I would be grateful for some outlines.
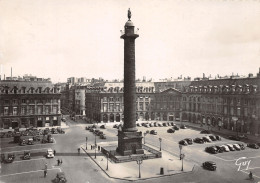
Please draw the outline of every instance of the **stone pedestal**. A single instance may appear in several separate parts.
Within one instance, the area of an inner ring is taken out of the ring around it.
[[[121,155],[125,156],[135,154],[143,154],[144,152],[144,150],[142,148],[142,132],[128,132],[118,131],[118,150],[117,150]]]

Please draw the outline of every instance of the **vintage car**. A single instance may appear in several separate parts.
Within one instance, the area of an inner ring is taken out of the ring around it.
[[[65,176],[64,172],[58,172],[54,181],[56,183],[66,183],[67,181],[67,180]]]
[[[22,158],[23,160],[27,160],[31,159],[30,151],[24,151],[24,154]]]
[[[48,149],[46,155],[47,158],[54,158],[54,153],[52,149]]]
[[[215,171],[217,167],[215,162],[209,161],[207,161],[202,164],[203,168],[210,170]]]

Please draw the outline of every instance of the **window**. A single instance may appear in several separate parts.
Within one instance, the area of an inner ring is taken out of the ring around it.
[[[237,115],[240,116],[241,114],[241,110],[239,106],[237,109]]]
[[[9,100],[5,100],[5,104],[9,104]]]
[[[112,111],[113,113],[114,109],[114,104],[109,104],[109,111]]]
[[[107,97],[104,97],[103,100],[105,103],[107,101]]]
[[[224,114],[227,114],[227,106],[224,106]]]
[[[29,112],[30,114],[34,114],[34,106],[29,106]]]
[[[248,99],[245,99],[244,101],[244,105],[248,105]]]
[[[26,100],[24,99],[22,99],[22,104],[25,104],[26,102]]]
[[[42,106],[38,106],[37,108],[37,112],[38,114],[42,114],[43,109]]]
[[[21,113],[22,115],[26,114],[26,108],[27,107],[23,106],[21,108]]]
[[[113,102],[114,101],[113,97],[110,97],[110,101]]]
[[[57,114],[57,106],[53,106],[53,113],[56,114]]]
[[[147,101],[145,104],[145,110],[149,110],[149,103]]]
[[[107,112],[107,104],[104,104],[104,112]]]
[[[49,111],[49,106],[46,106],[45,109],[45,113],[48,114],[49,114],[50,110]]]
[[[139,105],[139,110],[143,110],[143,102],[140,102]]]
[[[17,107],[13,107],[13,115],[17,115]]]
[[[4,115],[8,115],[9,113],[8,107],[4,107]]]
[[[248,108],[244,108],[244,116],[248,116]]]
[[[234,108],[232,107],[230,107],[230,114],[233,115],[234,115]]]

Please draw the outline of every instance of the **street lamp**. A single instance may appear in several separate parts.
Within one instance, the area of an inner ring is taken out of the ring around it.
[[[144,132],[144,145],[145,143],[145,137],[147,134],[148,133]]]
[[[185,156],[185,154],[181,154],[182,163],[182,167],[181,171],[183,171],[183,160]]]
[[[179,143],[180,155],[180,161],[181,159],[181,153],[182,155],[181,151],[183,146],[180,144]]]
[[[95,135],[95,147],[94,145],[95,153],[95,160],[96,158],[96,132]]]
[[[139,166],[139,178],[141,178],[141,176],[140,165],[142,164],[143,160],[141,159],[140,159],[136,160],[136,161]]]
[[[108,164],[109,152],[106,153],[107,157],[107,166],[106,170],[108,170]]]
[[[161,150],[161,146],[162,138],[159,138],[160,146],[160,152]]]

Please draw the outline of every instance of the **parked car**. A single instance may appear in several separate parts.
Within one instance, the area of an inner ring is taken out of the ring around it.
[[[235,150],[240,151],[241,149],[239,145],[237,144],[233,144],[233,148],[234,146]]]
[[[217,154],[218,152],[217,148],[214,146],[209,146],[211,147],[207,147],[206,146],[205,151],[212,154]]]
[[[150,128],[151,127],[154,127],[153,123],[149,123]]]
[[[223,148],[224,152],[229,152],[230,150],[228,146],[224,145],[221,145],[223,146],[219,146]]]
[[[171,126],[175,126],[177,125],[173,122],[171,122]]]
[[[94,128],[90,128],[89,130],[90,132],[94,132]]]
[[[139,127],[143,126],[139,123],[137,123],[137,126]]]
[[[215,136],[214,135],[210,135],[209,137],[212,141],[216,141],[217,140]]]
[[[48,149],[46,155],[47,158],[54,158],[54,154],[52,149]]]
[[[169,133],[174,133],[176,131],[174,129],[170,128],[166,131]]]
[[[182,140],[178,142],[180,143],[178,144],[186,146],[189,144],[184,140]]]
[[[146,124],[143,126],[149,128],[150,127],[149,124]]]
[[[85,129],[85,130],[89,130],[90,128],[90,126],[86,126]]]
[[[182,129],[186,129],[187,127],[186,126],[182,124],[180,127]]]
[[[197,143],[203,144],[204,142],[205,141],[201,138],[196,138],[193,140],[196,144]]]
[[[54,180],[55,183],[66,183],[67,181],[66,177],[65,176],[64,172],[58,172],[55,179]]]
[[[119,126],[116,124],[112,126],[114,127],[112,128],[117,128]]]
[[[199,133],[204,134],[210,134],[210,131],[207,130],[203,130]]]
[[[100,128],[102,129],[106,129],[105,125],[101,125]]]
[[[158,123],[155,122],[154,125],[154,127],[158,127]]]
[[[160,127],[164,126],[160,123],[158,123],[158,126]]]
[[[246,134],[242,134],[237,136],[241,139],[248,139],[247,135]]]
[[[247,147],[249,147],[255,149],[259,149],[259,146],[257,144],[253,143],[249,143],[248,145],[247,143]]]
[[[203,168],[210,170],[215,171],[217,167],[215,162],[211,161],[207,161],[202,164]]]
[[[242,143],[238,143],[239,147],[240,145],[241,150],[244,150],[245,149],[245,145]]]
[[[232,144],[226,144],[228,147],[230,151],[235,151],[235,149]]]
[[[217,135],[214,137],[218,140],[221,140],[221,137],[218,135]]]
[[[171,127],[175,130],[179,130],[179,127],[175,126]]]
[[[28,145],[33,145],[34,143],[33,138],[29,138],[27,142]]]
[[[224,148],[225,147],[219,146],[218,145],[214,147],[218,148],[217,149],[218,153],[223,153],[225,151]]]
[[[100,139],[106,139],[106,135],[105,134],[101,134],[100,137]]]
[[[153,130],[152,131],[151,129],[150,134],[157,135],[157,131]]]
[[[164,122],[162,125],[166,127],[168,126],[168,124]]]
[[[211,142],[211,139],[207,136],[205,136],[201,138],[205,141],[203,142]]]
[[[238,141],[240,141],[240,138],[237,136],[232,135],[228,137],[228,139]]]
[[[184,139],[189,145],[193,144],[193,140],[190,138],[186,138]]]

